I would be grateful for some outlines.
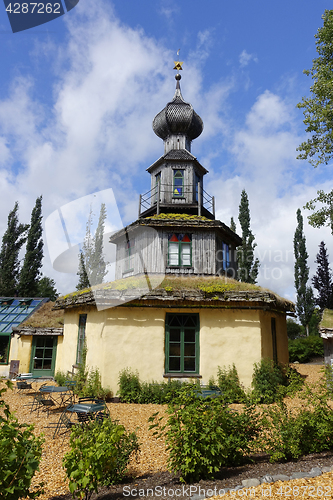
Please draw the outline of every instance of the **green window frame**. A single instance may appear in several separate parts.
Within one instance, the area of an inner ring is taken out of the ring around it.
[[[199,314],[167,313],[165,325],[165,373],[183,375],[199,374],[199,334],[200,330],[199,321]]]
[[[11,335],[9,334],[0,334],[0,365],[7,365],[9,362],[9,355],[11,339]]]
[[[192,267],[192,235],[188,234],[174,234],[176,233],[168,235],[168,266],[173,267]]]
[[[125,244],[125,265],[124,272],[134,271],[133,262],[133,258],[135,251],[135,239],[130,239],[132,240],[127,240]]]
[[[77,349],[76,364],[78,364],[82,363],[83,359],[82,358],[86,335],[86,328],[87,314],[82,314],[78,316],[80,317],[79,318],[78,338]]]
[[[173,196],[176,197],[183,197],[184,195],[184,170],[173,170]]]

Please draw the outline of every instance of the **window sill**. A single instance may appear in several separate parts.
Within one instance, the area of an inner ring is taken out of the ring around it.
[[[165,373],[164,375],[163,373],[163,378],[202,378],[202,376],[198,374],[192,373],[184,374],[186,373]]]

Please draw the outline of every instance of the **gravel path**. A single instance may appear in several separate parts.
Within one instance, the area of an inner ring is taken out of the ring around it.
[[[333,454],[329,452],[308,456],[297,461],[280,464],[270,464],[266,456],[256,456],[253,463],[237,467],[223,469],[213,481],[204,481],[191,485],[192,489],[184,488],[174,476],[167,472],[167,456],[163,442],[152,437],[148,427],[148,419],[155,411],[164,411],[161,405],[145,405],[109,403],[111,418],[117,420],[130,431],[136,430],[141,446],[141,450],[138,460],[130,463],[129,478],[120,486],[114,486],[93,496],[93,500],[136,498],[152,496],[152,492],[146,490],[153,490],[156,496],[162,500],[172,498],[172,491],[179,500],[187,499],[197,493],[209,490],[218,491],[223,488],[232,488],[240,484],[243,479],[258,478],[268,475],[284,474],[290,476],[293,472],[308,471],[315,467],[333,466]],[[56,422],[60,414],[52,414],[47,418],[43,411],[38,418],[35,413],[30,413],[30,408],[26,405],[32,398],[26,394],[18,395],[16,391],[9,391],[4,395],[12,410],[16,412],[20,421],[35,424],[35,433],[44,432],[46,441],[43,448],[43,455],[39,471],[36,475],[35,482],[43,481],[45,492],[39,499],[44,500],[71,500],[67,480],[61,465],[63,456],[68,449],[68,439],[52,440],[52,431],[44,428],[51,422]],[[333,498],[333,473],[329,472],[317,478],[309,479],[297,479],[293,481],[274,483],[268,491],[269,486],[255,488],[252,492],[252,498],[261,498],[265,495],[279,500],[283,497],[296,498]],[[298,365],[297,369],[305,377],[307,382],[313,382],[320,377],[321,365]],[[240,491],[232,495],[226,493],[222,498],[240,498],[245,494]],[[319,486],[327,489],[318,490]]]

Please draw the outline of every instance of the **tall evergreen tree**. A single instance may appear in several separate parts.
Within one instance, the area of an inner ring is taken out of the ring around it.
[[[86,227],[86,234],[82,249],[79,255],[79,266],[78,271],[79,281],[77,287],[78,290],[101,283],[107,273],[107,264],[105,261],[103,253],[103,239],[106,217],[107,217],[105,204],[103,202],[101,206],[98,224],[94,235],[92,235],[93,214],[91,207]]]
[[[19,292],[21,297],[34,297],[38,296],[38,284],[41,273],[43,254],[42,223],[42,195],[36,199],[36,202],[31,214],[31,221],[27,239],[26,250],[25,256],[19,280]]]
[[[59,295],[56,288],[56,284],[54,280],[46,276],[44,276],[39,280],[38,285],[38,291],[37,296],[40,297],[46,297],[50,299],[51,301],[55,301],[56,299]]]
[[[251,283],[256,283],[260,264],[258,258],[255,258],[254,254],[254,250],[257,245],[254,241],[255,238],[250,228],[250,214],[248,197],[246,191],[242,190],[241,199],[239,207],[239,217],[238,217],[242,231],[242,245],[237,249],[238,277],[239,281]]]
[[[306,240],[303,231],[303,219],[300,208],[297,211],[297,225],[294,237],[294,251],[295,261],[294,270],[295,288],[297,293],[296,308],[297,314],[301,323],[306,329],[308,336],[309,334],[309,323],[315,308],[315,302],[312,288],[307,286],[309,275],[309,268],[307,264],[307,260],[308,256],[306,248]]]
[[[230,225],[230,229],[234,232],[236,233],[236,224],[233,217],[231,217]]]
[[[17,295],[17,291],[20,267],[19,258],[19,252],[26,240],[26,233],[30,225],[18,223],[18,202],[15,202],[14,209],[8,214],[8,225],[2,239],[2,244],[0,252],[0,295],[9,297]]]
[[[318,291],[318,296],[316,299],[316,303],[322,312],[326,308],[333,309],[333,299],[332,276],[332,271],[329,266],[329,262],[326,247],[324,241],[322,241],[319,246],[319,251],[316,257],[316,261],[315,261],[318,265],[316,273],[313,277],[312,280],[313,287]]]

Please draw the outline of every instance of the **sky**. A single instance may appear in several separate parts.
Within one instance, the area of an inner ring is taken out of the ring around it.
[[[333,261],[332,236],[328,228],[314,229],[308,225],[305,203],[315,197],[318,189],[332,190],[333,165],[314,168],[307,162],[296,159],[298,146],[306,137],[302,111],[295,106],[309,91],[311,80],[302,70],[311,68],[316,52],[314,35],[322,24],[322,13],[331,6],[327,0],[284,0],[274,1],[176,0],[81,0],[77,6],[60,18],[35,28],[13,34],[4,7],[0,8],[0,238],[6,229],[8,214],[18,200],[20,221],[28,223],[36,198],[43,194],[44,235],[45,249],[43,273],[56,281],[58,290],[62,294],[74,291],[77,280],[75,266],[59,267],[57,257],[62,251],[53,223],[60,214],[73,213],[68,208],[80,207],[81,222],[88,219],[91,200],[97,220],[100,200],[108,200],[108,231],[137,219],[139,194],[150,190],[150,176],[145,170],[163,154],[163,142],[152,131],[152,119],[175,95],[174,61],[180,59],[183,63],[181,86],[183,97],[204,120],[204,132],[192,144],[192,152],[209,172],[204,178],[204,189],[216,199],[216,217],[228,225],[233,215],[239,234],[238,212],[241,193],[244,188],[249,196],[252,229],[257,244],[256,253],[261,263],[258,284],[295,301],[293,270],[293,238],[296,226],[296,210],[302,209],[311,277],[316,271],[315,259],[320,242],[324,240]],[[79,245],[85,234],[85,224],[79,223],[65,219],[72,246]]]

